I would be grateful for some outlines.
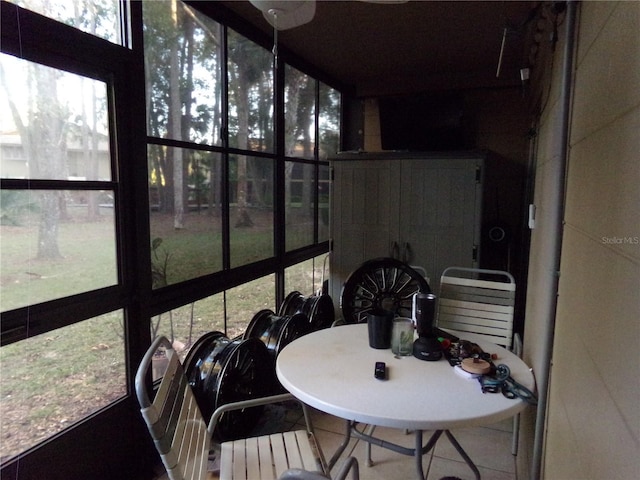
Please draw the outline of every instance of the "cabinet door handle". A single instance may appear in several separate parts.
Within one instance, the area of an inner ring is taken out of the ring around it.
[[[408,264],[412,259],[413,255],[411,247],[409,243],[405,241],[403,251],[403,262]]]
[[[399,247],[397,242],[395,241],[393,241],[391,245],[390,253],[390,257],[396,259],[398,259],[399,255]]]

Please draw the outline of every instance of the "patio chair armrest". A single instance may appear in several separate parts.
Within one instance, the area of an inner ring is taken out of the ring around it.
[[[208,425],[208,431],[212,435],[221,416],[226,412],[274,403],[278,403],[291,400],[300,401],[290,393],[284,393],[286,394],[281,394],[264,397],[229,403],[221,406],[216,409],[212,415]]]
[[[155,339],[145,354],[137,370],[135,378],[135,390],[140,404],[142,408],[146,408],[150,407],[152,403],[149,397],[147,378],[147,372],[152,362],[152,358],[158,349],[163,346],[169,351],[173,348],[171,343],[165,336],[160,336]]]

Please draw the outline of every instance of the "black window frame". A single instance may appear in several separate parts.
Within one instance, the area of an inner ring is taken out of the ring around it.
[[[146,149],[147,137],[145,115],[144,55],[142,45],[142,6],[140,2],[121,0],[123,37],[129,46],[117,45],[2,0],[0,4],[1,51],[34,62],[108,82],[110,104],[113,109],[112,155],[116,162],[111,182],[0,179],[0,189],[69,189],[112,190],[116,198],[116,233],[119,284],[5,312],[0,317],[1,346],[7,345],[116,310],[124,311],[127,396],[2,464],[1,475],[12,478],[34,478],[51,476],[55,470],[57,478],[86,478],[86,472],[92,472],[92,478],[137,478],[148,474],[155,456],[133,394],[136,368],[150,342],[150,323],[153,316],[270,274],[276,277],[276,303],[284,300],[284,273],[286,268],[327,253],[330,248],[330,240],[318,241],[318,187],[315,188],[315,212],[314,243],[289,252],[285,250],[284,213],[284,161],[313,163],[317,178],[319,168],[330,165],[328,161],[318,159],[318,108],[316,108],[316,143],[314,160],[283,156],[283,82],[281,73],[275,73],[275,117],[276,147],[273,153],[251,152],[220,146],[206,148],[226,156],[235,153],[272,158],[275,162],[276,198],[274,232],[275,254],[272,258],[235,268],[228,268],[228,248],[225,254],[227,268],[220,272],[155,290],[151,286],[151,267]],[[226,26],[269,49],[271,38],[251,28],[216,2],[185,2]],[[281,48],[276,72],[283,72],[285,62],[316,78],[316,106],[320,81],[341,92],[346,89]],[[78,462],[66,462],[71,452],[75,452]],[[104,465],[104,453],[110,451],[109,467]],[[223,111],[229,103],[226,92],[223,96]]]

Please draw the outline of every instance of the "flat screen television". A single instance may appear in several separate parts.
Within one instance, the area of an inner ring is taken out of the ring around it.
[[[387,97],[379,98],[380,125],[381,131],[381,145],[383,150],[417,151],[439,151],[462,150],[472,148],[468,140],[469,135],[465,132],[464,111],[464,102],[460,96],[449,94]]]

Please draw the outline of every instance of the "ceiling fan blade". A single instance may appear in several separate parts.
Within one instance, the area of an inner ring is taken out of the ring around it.
[[[260,10],[267,21],[270,25],[278,30],[285,30],[303,25],[311,21],[315,14],[316,5],[314,0],[249,0],[251,4]]]

